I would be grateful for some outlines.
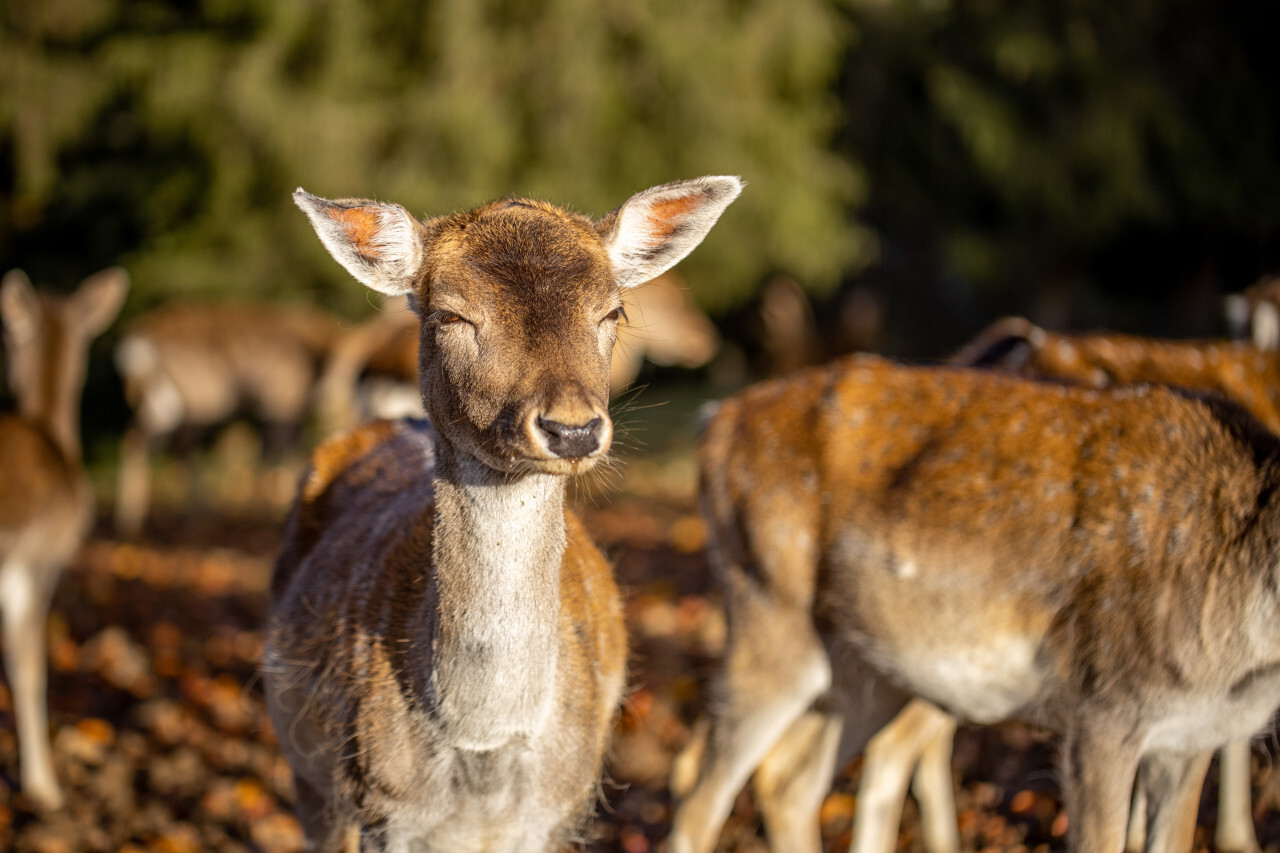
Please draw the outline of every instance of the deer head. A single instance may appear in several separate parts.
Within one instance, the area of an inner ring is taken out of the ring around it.
[[[328,201],[299,190],[293,196],[334,258],[362,283],[387,295],[408,294],[421,319],[420,382],[426,411],[450,446],[496,470],[569,474],[587,470],[608,451],[613,431],[608,413],[609,361],[622,311],[622,290],[648,281],[670,268],[693,249],[743,187],[734,177],[707,177],[655,187],[634,196],[617,210],[596,221],[545,203],[518,198],[498,201],[465,213],[418,221],[400,205],[361,200]]]

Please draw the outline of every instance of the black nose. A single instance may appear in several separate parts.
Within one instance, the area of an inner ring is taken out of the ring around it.
[[[601,417],[596,417],[584,425],[572,426],[538,417],[537,424],[548,437],[548,449],[557,456],[563,458],[585,457],[595,451],[599,446],[598,431],[601,424]]]

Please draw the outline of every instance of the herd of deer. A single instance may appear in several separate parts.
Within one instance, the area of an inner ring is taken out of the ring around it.
[[[671,853],[711,852],[740,788],[753,779],[772,850],[820,851],[818,810],[836,772],[865,752],[852,849],[866,853],[893,851],[903,797],[913,778],[930,853],[959,850],[950,759],[955,722],[1031,721],[1059,732],[1070,851],[1188,851],[1212,752],[1223,749],[1219,850],[1256,850],[1249,799],[1249,738],[1265,729],[1280,701],[1280,366],[1275,294],[1253,289],[1233,303],[1233,321],[1254,328],[1255,342],[1173,342],[1108,335],[1061,337],[1015,317],[993,325],[946,366],[918,367],[858,354],[753,386],[709,411],[697,446],[703,507],[728,620],[728,647],[705,716],[676,765]],[[565,500],[567,480],[596,466],[611,448],[610,392],[634,378],[640,351],[671,360],[708,358],[716,337],[706,322],[667,336],[663,318],[680,316],[681,288],[646,287],[694,249],[743,187],[736,177],[708,177],[649,188],[597,221],[536,200],[510,199],[423,221],[395,204],[294,195],[327,250],[348,272],[397,306],[345,334],[327,314],[175,307],[153,314],[122,338],[116,357],[136,417],[124,441],[117,524],[136,533],[146,512],[146,448],[181,426],[215,423],[246,404],[284,430],[314,404],[337,424],[359,409],[358,378],[376,364],[396,383],[412,375],[425,419],[370,420],[322,443],[302,477],[277,562],[262,670],[270,717],[295,776],[296,809],[312,849],[552,851],[575,840],[591,810],[625,683],[627,649],[619,593],[610,568]],[[113,321],[129,282],[116,268],[91,277],[67,299],[40,294],[16,271],[0,287],[10,381],[20,412],[0,419],[0,587],[5,657],[19,732],[22,789],[42,809],[63,803],[48,744],[43,623],[58,574],[86,535],[93,508],[78,443],[79,402],[90,340]],[[668,355],[649,345],[674,339],[697,343]],[[618,343],[642,313],[649,334]]]

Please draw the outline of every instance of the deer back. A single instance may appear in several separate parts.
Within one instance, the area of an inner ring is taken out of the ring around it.
[[[1273,351],[1261,349],[1249,343],[1211,340],[1164,340],[1110,333],[1060,334],[1044,330],[1019,317],[1009,317],[992,324],[949,361],[956,365],[1006,367],[1024,375],[1060,379],[1098,387],[1144,383],[1162,384],[1232,399],[1275,433],[1280,434],[1280,357]]]
[[[339,320],[326,312],[310,307],[248,302],[174,303],[160,307],[136,320],[118,346],[115,357],[125,385],[125,393],[140,422],[150,434],[165,435],[183,425],[204,426],[216,425],[243,411],[280,423],[297,423],[304,417],[321,364],[340,329]]]

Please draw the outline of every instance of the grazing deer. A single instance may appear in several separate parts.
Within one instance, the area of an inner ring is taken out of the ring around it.
[[[1280,276],[1271,276],[1262,278],[1240,293],[1227,296],[1224,303],[1225,312],[1232,334],[1237,338],[1251,339],[1258,348],[1270,350],[1280,349]]]
[[[977,723],[1022,718],[1062,733],[1062,786],[1070,820],[1069,851],[1117,853],[1123,849],[1135,779],[1146,799],[1148,851],[1188,850],[1203,776],[1214,749],[1260,730],[1280,700],[1280,441],[1234,404],[1156,386],[1101,389],[1046,383],[986,371],[909,367],[862,355],[751,388],[721,405],[706,427],[699,447],[704,506],[713,529],[713,556],[724,581],[730,636],[697,781],[675,815],[672,853],[710,850],[738,789],[756,767],[779,789],[762,808],[776,850],[818,850],[816,811],[838,761],[854,755],[915,696]]]
[[[389,295],[410,294],[420,316],[420,384],[431,424],[378,421],[322,445],[305,475],[276,568],[264,666],[268,710],[296,779],[298,812],[313,848],[357,847],[361,836],[381,841],[384,849],[542,851],[566,842],[588,813],[623,685],[626,649],[619,597],[610,569],[564,501],[567,479],[598,464],[611,445],[612,425],[607,410],[609,362],[626,289],[658,276],[694,248],[742,188],[736,177],[709,177],[651,188],[596,222],[542,202],[511,198],[458,214],[418,222],[398,205],[359,200],[327,201],[298,190],[294,197],[335,259],[364,284]]]
[[[255,414],[266,423],[269,439],[278,444],[299,426],[307,411],[322,364],[340,330],[339,319],[316,308],[265,303],[227,302],[210,304],[174,303],[162,307],[136,320],[116,348],[116,361],[134,417],[122,441],[115,518],[116,531],[129,537],[140,533],[148,512],[150,485],[148,458],[150,449],[182,428],[205,429],[226,422],[240,413]]]
[[[59,575],[78,550],[89,531],[93,512],[92,492],[82,463],[79,415],[90,341],[108,327],[120,310],[129,286],[126,271],[113,267],[89,277],[65,299],[35,291],[23,271],[10,271],[0,283],[0,314],[3,318],[10,387],[18,401],[19,413],[0,416],[0,562],[0,613],[3,623],[5,669],[9,678],[18,733],[21,788],[40,809],[52,810],[62,806],[63,796],[54,771],[48,724],[46,688],[47,669],[46,618]]]

